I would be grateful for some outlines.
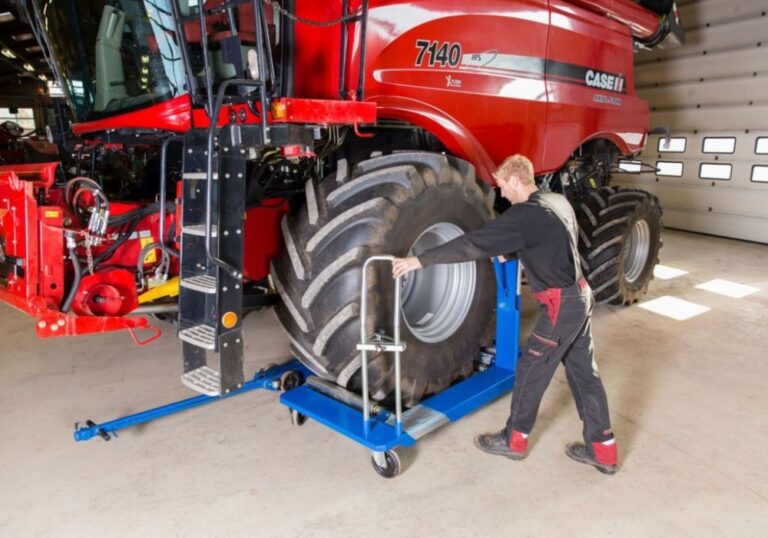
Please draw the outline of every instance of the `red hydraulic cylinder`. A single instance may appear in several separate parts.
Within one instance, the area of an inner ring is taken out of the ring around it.
[[[648,39],[657,33],[661,25],[661,20],[658,15],[642,7],[631,0],[568,0],[570,3],[615,20],[629,27],[633,35],[639,39]]]

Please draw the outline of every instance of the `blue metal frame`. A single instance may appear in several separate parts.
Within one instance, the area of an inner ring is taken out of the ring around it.
[[[519,354],[520,314],[521,306],[521,269],[518,259],[501,262],[495,258],[494,262],[497,284],[496,346],[496,355],[495,366],[509,370],[515,371]]]
[[[204,395],[190,398],[109,421],[97,424],[90,420],[86,421],[84,425],[76,424],[74,434],[75,441],[86,441],[98,436],[105,440],[109,440],[117,431],[149,422],[166,416],[228,398],[257,389],[264,389],[274,391],[280,390],[280,378],[284,373],[292,371],[297,373],[305,379],[312,373],[298,361],[294,359],[286,363],[257,373],[252,380],[247,382],[240,388],[224,396],[214,397]]]
[[[427,399],[404,413],[403,431],[398,431],[392,414],[386,411],[373,416],[370,422],[365,422],[361,411],[303,385],[283,393],[280,398],[281,403],[293,410],[313,419],[375,452],[384,452],[399,446],[410,447],[421,437],[443,425],[461,418],[512,390],[519,352],[520,306],[520,268],[517,260],[502,262],[494,260],[497,284],[497,305],[496,356],[493,364],[488,368]],[[75,441],[86,441],[97,436],[108,440],[120,430],[257,389],[280,391],[280,379],[284,373],[292,371],[307,379],[312,373],[295,359],[258,373],[241,388],[225,396],[216,397],[198,396],[98,424],[89,420],[83,425],[76,424],[74,435]]]
[[[514,385],[515,371],[519,353],[520,303],[519,264],[517,260],[502,262],[494,260],[497,283],[497,321],[496,356],[493,366],[429,398],[405,413],[403,431],[399,433],[390,414],[374,415],[368,424],[364,421],[362,412],[314,390],[306,385],[282,394],[280,400],[284,405],[324,425],[375,452],[384,452],[399,446],[411,447],[418,438],[449,422],[456,421],[510,391]]]

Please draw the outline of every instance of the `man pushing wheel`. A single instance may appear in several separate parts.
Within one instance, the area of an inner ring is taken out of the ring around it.
[[[525,459],[528,451],[528,437],[534,425],[542,397],[560,362],[564,365],[567,379],[583,425],[584,442],[570,443],[565,453],[574,460],[594,466],[603,473],[612,474],[617,471],[617,446],[611,429],[606,394],[595,363],[591,329],[591,314],[594,302],[591,290],[582,274],[578,250],[578,225],[571,205],[563,195],[540,192],[535,183],[532,162],[524,156],[516,155],[507,158],[493,174],[502,195],[513,205],[499,217],[480,228],[427,251],[417,257],[399,258],[393,262],[393,276],[397,277],[433,264],[459,263],[512,254],[518,256],[525,268],[527,279],[540,306],[540,315],[518,361],[510,415],[505,428],[498,432],[479,435],[475,439],[476,446],[486,452],[516,460]]]

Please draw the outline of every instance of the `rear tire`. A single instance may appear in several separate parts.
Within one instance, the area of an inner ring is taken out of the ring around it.
[[[592,289],[597,302],[617,305],[634,303],[645,294],[652,279],[654,268],[658,261],[658,252],[662,245],[662,212],[658,199],[649,193],[642,190],[616,187],[604,187],[591,192],[589,197],[576,207],[580,230],[580,247],[582,270]]]
[[[316,374],[353,390],[360,389],[360,357],[355,347],[359,340],[359,314],[362,265],[367,258],[378,253],[404,256],[479,227],[492,218],[492,195],[483,191],[475,179],[474,169],[466,162],[427,152],[399,153],[363,161],[349,175],[345,161],[339,161],[339,172],[324,179],[320,184],[306,183],[307,204],[294,216],[286,216],[281,224],[286,252],[274,262],[271,273],[274,283],[284,302],[275,309],[278,318],[286,330],[296,357]],[[493,269],[489,261],[435,266],[411,275],[403,287],[404,322],[400,332],[408,347],[402,358],[402,392],[405,405],[414,405],[424,396],[444,389],[459,377],[470,375],[475,355],[488,334],[495,296]],[[374,264],[368,282],[367,334],[380,330],[392,336],[393,282],[389,263]],[[377,400],[389,398],[393,389],[393,365],[391,353],[369,356],[370,395]],[[460,289],[472,289],[461,298]]]

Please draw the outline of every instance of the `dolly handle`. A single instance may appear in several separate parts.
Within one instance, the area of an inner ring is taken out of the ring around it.
[[[374,262],[383,261],[392,263],[396,257],[392,255],[376,255],[368,258],[363,265],[361,289],[360,328],[360,342],[362,347],[368,344],[366,330],[368,300],[367,293],[367,278],[369,266]],[[396,277],[395,282],[395,290],[393,320],[393,335],[394,345],[399,348],[401,344],[401,323],[400,319],[401,311],[401,277]],[[368,358],[366,349],[361,349],[361,366],[363,409],[364,419],[366,426],[370,420],[369,403]],[[398,429],[401,427],[402,421],[401,366],[401,351],[397,348],[394,352],[395,356],[395,393],[396,417]]]

